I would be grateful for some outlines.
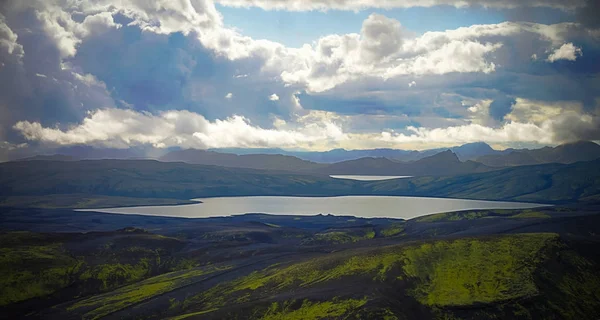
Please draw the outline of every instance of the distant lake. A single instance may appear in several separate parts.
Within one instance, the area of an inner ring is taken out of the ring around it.
[[[328,214],[372,218],[379,217],[408,219],[435,213],[476,209],[511,209],[540,207],[546,205],[526,203],[454,199],[414,197],[384,196],[351,196],[329,197],[298,197],[276,196],[256,196],[254,197],[228,197],[197,199],[203,203],[174,206],[154,206],[79,210],[123,214],[137,214],[175,217],[200,218],[226,216],[249,213],[261,213],[287,215],[305,215]]]
[[[387,180],[396,179],[409,178],[413,176],[387,176],[365,175],[330,175],[331,178],[340,179],[345,179],[363,181],[374,181]]]

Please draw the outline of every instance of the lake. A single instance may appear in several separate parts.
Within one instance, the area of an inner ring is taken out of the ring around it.
[[[363,181],[376,181],[387,180],[396,179],[409,178],[413,176],[387,176],[365,175],[330,175],[331,178],[340,179],[345,179]]]
[[[329,197],[299,197],[277,196],[255,196],[251,197],[228,197],[195,199],[203,203],[174,206],[154,206],[79,210],[123,214],[137,214],[176,217],[199,218],[226,216],[248,213],[261,213],[287,215],[305,215],[328,214],[372,218],[379,217],[408,219],[435,213],[476,209],[509,209],[542,207],[546,205],[525,203],[454,199],[414,197],[386,196],[351,196]]]

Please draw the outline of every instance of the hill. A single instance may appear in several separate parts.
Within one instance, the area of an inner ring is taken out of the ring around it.
[[[568,164],[580,161],[590,161],[600,158],[600,145],[593,142],[585,141],[578,141],[580,142],[569,143],[553,147],[546,147],[539,149],[529,150],[525,149],[521,150],[515,150],[507,154],[488,155],[477,158],[477,161],[489,166],[496,167],[516,166],[525,165],[552,163],[559,163]]]
[[[598,296],[600,256],[598,251],[600,220],[596,207],[575,206],[524,210],[484,210],[435,215],[412,220],[368,219],[328,216],[277,216],[254,214],[226,218],[190,219],[104,214],[63,210],[35,210],[7,209],[0,216],[0,269],[4,275],[0,282],[0,317],[35,319],[386,319],[594,319],[600,311]]]
[[[442,176],[482,172],[493,170],[485,165],[471,161],[461,162],[455,153],[449,150],[447,150],[425,158],[412,162],[399,162],[390,160],[386,158],[364,158],[332,164],[324,168],[318,170],[318,172],[339,175],[347,174],[366,175],[392,175],[415,176]]]
[[[151,160],[86,160],[73,162],[51,161],[30,161],[0,163],[0,196],[39,196],[59,194],[88,194],[126,197],[187,199],[198,197],[245,195],[338,195],[364,191],[360,186],[352,182],[333,179],[326,176],[316,175],[285,173],[247,169],[177,163],[168,163]]]
[[[484,155],[503,153],[493,149],[485,142],[477,142],[449,148],[442,148],[430,149],[421,151],[384,148],[372,149],[359,149],[355,150],[335,149],[327,151],[289,151],[281,149],[263,148],[234,148],[212,149],[210,151],[225,153],[231,153],[240,155],[255,154],[278,154],[292,156],[305,160],[321,163],[333,163],[359,159],[362,158],[378,158],[383,157],[394,160],[403,162],[414,161],[431,156],[449,149],[457,155],[461,161],[473,160]]]
[[[600,194],[600,160],[585,162],[579,162],[572,164],[550,164],[514,167],[488,172],[447,177],[420,177],[409,179],[400,179],[368,183],[368,187],[375,193],[400,194],[422,196],[435,196],[492,200],[502,200],[549,203],[569,202],[575,199],[581,200],[592,199]]]
[[[139,200],[128,200],[123,198],[154,198],[159,203],[173,203],[174,199],[185,200],[198,197],[267,195],[326,196],[347,195],[388,195],[444,197],[491,200],[506,200],[547,203],[561,203],[596,199],[600,194],[600,160],[570,164],[551,164],[516,167],[487,172],[437,177],[420,177],[372,182],[333,179],[321,174],[305,174],[163,162],[148,160],[88,160],[72,162],[46,161],[32,161],[12,162],[0,164],[0,204],[17,206],[21,204],[44,206],[39,200],[61,194],[62,207],[97,207],[97,202],[109,207],[112,200],[116,201],[115,205],[139,204]],[[85,195],[87,200],[83,202],[78,200]],[[387,165],[389,160],[385,160],[378,160]],[[447,152],[443,157],[452,156]]]
[[[247,168],[255,169],[272,170],[297,171],[308,171],[317,169],[324,166],[323,165],[300,159],[295,157],[277,154],[256,154],[238,155],[230,153],[224,153],[194,149],[186,149],[188,150],[174,151],[169,153],[159,158],[160,161],[171,162],[183,162],[192,164],[215,165],[226,167]]]

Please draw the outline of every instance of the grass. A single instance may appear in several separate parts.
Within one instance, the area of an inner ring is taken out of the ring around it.
[[[79,277],[80,280],[96,279],[101,281],[102,285],[100,289],[105,290],[116,286],[124,282],[126,283],[138,281],[148,276],[152,269],[152,264],[149,259],[143,258],[136,264],[127,264],[115,263],[103,264],[91,267],[85,270]]]
[[[0,237],[2,246],[10,246],[0,248],[0,288],[0,306],[38,297],[46,296],[66,287],[73,282],[74,276],[82,266],[82,262],[68,255],[63,248],[61,243],[46,241],[43,236],[26,232],[5,233]]]
[[[376,234],[374,230],[370,228],[367,229],[347,231],[349,230],[333,230],[321,233],[318,233],[311,237],[302,242],[306,245],[323,244],[335,244],[352,243],[357,242],[363,240],[371,239],[375,238]]]
[[[217,268],[213,267],[206,267],[208,268],[195,269],[182,272],[173,272],[164,274],[151,278],[145,280],[135,284],[129,285],[107,293],[90,297],[71,305],[67,310],[87,309],[82,318],[85,319],[99,319],[109,314],[133,305],[150,298],[170,291],[186,284],[191,279],[227,269],[228,267]]]
[[[420,222],[433,222],[450,221],[471,220],[500,215],[502,215],[491,211],[464,211],[460,212],[453,212],[441,213],[429,215],[422,217],[416,218],[415,221]]]
[[[480,303],[489,303],[533,296],[539,293],[533,279],[533,271],[545,259],[543,248],[556,243],[557,234],[523,234],[500,236],[483,239],[470,238],[451,241],[436,241],[418,245],[398,245],[350,255],[343,253],[294,264],[284,267],[274,266],[262,271],[257,271],[227,283],[222,283],[186,301],[186,307],[198,303],[205,309],[222,308],[238,298],[250,295],[255,298],[265,295],[271,295],[294,288],[311,287],[340,279],[362,277],[365,281],[393,283],[397,281],[408,281],[411,287],[409,294],[414,296],[419,302],[429,306],[462,306]]]
[[[121,238],[95,238],[95,247],[83,256],[76,255],[65,248],[76,246],[82,235],[76,234],[46,234],[26,232],[16,232],[0,233],[0,306],[7,305],[31,299],[50,296],[69,286],[73,298],[78,296],[107,291],[122,285],[140,281],[154,274],[174,269],[186,269],[193,267],[193,263],[184,259],[173,259],[168,257],[168,247],[178,245],[178,240],[157,235],[148,234],[132,229],[123,231],[132,234]],[[167,256],[165,260],[161,262],[161,256]]]
[[[452,241],[440,241],[407,248],[404,252],[403,270],[408,277],[415,279],[417,284],[411,292],[422,304],[433,306],[450,306],[471,305],[477,303],[489,303],[536,295],[538,291],[534,283],[532,274],[536,267],[544,258],[540,251],[547,245],[558,238],[556,234],[524,234],[498,237],[492,240],[463,239]]]
[[[389,227],[381,230],[380,232],[382,236],[387,237],[391,237],[399,235],[404,232],[405,228],[403,223],[394,223]]]
[[[547,218],[551,218],[551,216],[542,212],[530,210],[526,210],[521,213],[511,216],[511,218],[522,219],[535,218],[542,219]]]
[[[366,297],[360,300],[352,299],[342,300],[335,298],[330,301],[314,302],[304,300],[299,308],[293,309],[290,307],[295,303],[291,302],[279,303],[275,302],[269,307],[265,314],[260,317],[260,319],[267,320],[312,320],[338,318],[345,316],[345,318],[349,318],[349,316],[367,303]]]
[[[551,216],[543,212],[530,209],[516,209],[514,210],[494,210],[472,211],[451,212],[434,214],[414,219],[417,222],[425,222],[429,223],[434,222],[451,221],[472,220],[484,218],[506,217],[507,218],[551,218]]]

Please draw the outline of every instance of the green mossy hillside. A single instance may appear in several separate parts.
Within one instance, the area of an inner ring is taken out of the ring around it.
[[[538,290],[533,280],[533,272],[546,257],[542,250],[545,246],[556,245],[558,236],[554,234],[524,234],[498,237],[490,240],[462,239],[451,241],[439,241],[408,247],[403,251],[403,269],[406,276],[415,279],[416,286],[409,292],[423,304],[434,306],[461,306],[479,303],[490,303],[538,295]]]
[[[181,263],[180,259],[174,259],[169,251],[182,247],[178,240],[142,232],[134,232],[124,230],[120,232],[103,234],[46,234],[26,232],[12,232],[0,234],[0,272],[3,276],[0,279],[0,306],[7,305],[35,298],[50,297],[64,291],[63,295],[83,296],[103,291],[108,291],[125,284],[137,282],[153,275],[177,268]],[[86,246],[87,241],[94,244],[90,247]]]
[[[496,303],[513,299],[530,297],[539,294],[533,279],[533,272],[546,258],[544,251],[558,243],[558,236],[554,234],[519,234],[484,238],[468,238],[449,241],[433,241],[415,245],[400,245],[351,253],[345,252],[286,266],[275,265],[263,271],[256,271],[232,281],[219,284],[208,290],[186,300],[183,305],[183,309],[196,311],[217,310],[226,306],[245,301],[249,294],[254,299],[292,290],[299,290],[326,286],[337,281],[353,281],[383,285],[384,284],[406,288],[405,294],[412,296],[424,305],[435,307],[464,306],[479,304]]]

